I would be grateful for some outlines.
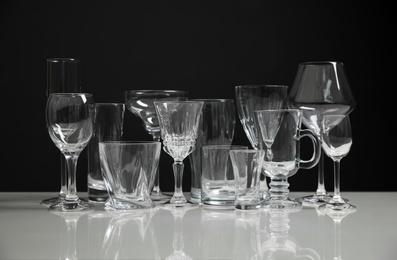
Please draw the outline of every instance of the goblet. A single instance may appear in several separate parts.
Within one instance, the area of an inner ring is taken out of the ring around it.
[[[174,193],[171,199],[165,203],[165,206],[171,205],[176,207],[198,205],[187,200],[183,193],[182,183],[184,166],[183,160],[195,150],[195,144],[197,137],[198,128],[200,116],[204,101],[153,101],[158,115],[161,132],[161,138],[163,141],[163,150],[167,153],[174,159],[173,168],[175,183]]]
[[[319,61],[317,62],[307,62],[299,64],[295,79],[289,94],[289,107],[300,109],[303,113],[303,124],[308,128],[313,130],[316,134],[321,146],[322,142],[322,117],[326,114],[333,114],[348,115],[355,108],[356,104],[351,91],[343,63],[335,61]],[[332,197],[326,192],[324,178],[324,153],[323,149],[318,166],[318,183],[316,192],[312,195],[305,196],[297,199],[301,201],[307,206],[317,206],[329,200]]]
[[[322,146],[325,153],[328,156],[333,160],[334,166],[334,194],[332,198],[326,203],[320,206],[319,205],[319,209],[328,209],[341,210],[354,209],[355,207],[342,198],[340,194],[340,162],[342,158],[346,156],[349,152],[352,144],[352,137],[351,126],[349,116],[343,115],[324,115],[322,123],[323,135],[323,139]]]
[[[259,149],[259,139],[258,130],[255,126],[254,119],[254,111],[268,109],[278,109],[287,108],[288,95],[287,91],[289,86],[281,85],[241,85],[235,87],[236,106],[239,118],[248,139],[253,149]],[[266,198],[268,190],[265,173],[261,174],[260,189],[264,198]]]
[[[48,96],[46,108],[46,118],[47,126],[50,137],[56,146],[62,153],[65,157],[68,169],[67,172],[67,192],[64,199],[50,206],[48,210],[59,212],[73,212],[78,211],[93,210],[94,206],[79,198],[77,194],[76,183],[76,171],[78,158],[83,149],[87,146],[92,136],[93,131],[94,105],[93,95],[84,93],[53,93]]]
[[[81,62],[79,59],[71,58],[48,58],[47,61],[47,89],[46,94],[48,99],[49,94],[54,93],[77,93],[82,92],[81,81]],[[50,205],[58,202],[64,199],[67,192],[66,181],[67,183],[67,168],[65,159],[64,155],[60,151],[61,179],[61,188],[58,196],[42,200],[41,203],[42,204]]]
[[[125,92],[125,102],[127,109],[135,115],[139,117],[142,121],[146,131],[152,136],[154,141],[161,141],[159,121],[158,120],[156,110],[153,103],[156,100],[188,100],[188,92],[181,90],[129,90]],[[161,192],[160,187],[160,179],[159,168],[158,168],[155,179],[153,189],[150,194],[152,201],[159,201],[164,200],[169,198],[169,196]]]

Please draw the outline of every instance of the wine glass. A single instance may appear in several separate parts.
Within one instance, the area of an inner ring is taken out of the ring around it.
[[[82,150],[86,147],[92,136],[93,130],[94,106],[93,95],[85,93],[52,93],[47,100],[46,111],[46,121],[49,134],[56,147],[62,152],[65,157],[68,169],[67,172],[67,192],[64,199],[50,206],[48,210],[58,212],[71,212],[93,210],[94,206],[85,200],[81,200],[77,195],[76,182],[76,171],[78,158]]]
[[[81,81],[81,60],[74,58],[47,58],[47,87],[46,94],[48,99],[49,94],[54,93],[75,93],[82,92]],[[67,168],[65,159],[64,155],[60,151],[61,179],[61,188],[58,196],[42,200],[40,204],[47,205],[51,205],[60,201],[64,199],[67,192],[66,181],[67,183]]]
[[[163,141],[163,150],[167,153],[174,159],[173,168],[175,183],[174,193],[171,199],[164,204],[166,206],[170,205],[176,207],[198,205],[186,199],[183,193],[182,184],[184,165],[183,161],[188,155],[192,153],[195,148],[195,144],[197,137],[198,128],[200,116],[204,101],[154,101],[154,103],[158,116],[161,133],[161,138]]]
[[[288,86],[282,85],[241,85],[235,87],[235,91],[236,105],[239,118],[248,139],[253,149],[258,150],[260,141],[257,139],[261,137],[257,133],[258,129],[255,127],[254,118],[254,111],[268,109],[278,109],[287,108],[288,94]],[[266,198],[268,190],[265,174],[261,174],[260,189],[262,193],[262,197]]]
[[[181,90],[129,90],[125,92],[125,102],[127,109],[142,120],[146,131],[152,136],[154,141],[161,141],[160,132],[160,128],[159,123],[153,101],[158,100],[188,100],[188,92]],[[161,201],[169,198],[169,196],[161,192],[160,188],[160,184],[159,167],[156,174],[153,190],[152,189],[150,196],[153,201]]]
[[[322,121],[323,115],[332,114],[348,115],[355,108],[356,104],[351,91],[343,63],[336,61],[318,61],[316,62],[307,62],[299,64],[295,79],[289,94],[289,108],[299,108],[303,113],[303,124],[308,128],[313,130],[316,134],[321,146],[322,142]],[[316,192],[312,195],[305,196],[295,199],[300,201],[306,206],[311,206],[315,207],[328,201],[332,198],[327,192],[325,188],[324,177],[324,152],[322,148],[320,159],[318,166],[318,183]]]
[[[326,203],[320,206],[319,205],[319,209],[325,209],[342,210],[355,209],[355,207],[342,198],[340,194],[340,162],[342,158],[346,156],[349,152],[352,144],[352,134],[350,121],[349,116],[343,115],[324,115],[322,124],[323,134],[323,138],[322,147],[326,155],[332,159],[334,164],[334,194],[332,198]]]

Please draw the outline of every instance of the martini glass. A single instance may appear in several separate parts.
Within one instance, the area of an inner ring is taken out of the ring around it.
[[[125,92],[125,102],[127,109],[142,120],[146,131],[152,136],[154,141],[161,141],[159,121],[157,115],[154,104],[153,102],[157,100],[165,101],[166,100],[188,100],[188,92],[181,90],[129,90]],[[153,201],[160,201],[165,200],[169,198],[169,196],[161,192],[160,187],[160,181],[159,166],[155,178],[153,190],[151,192],[150,196]]]
[[[309,129],[314,131],[321,145],[323,140],[322,135],[323,132],[322,125],[323,116],[327,114],[340,115],[349,115],[355,107],[356,103],[353,97],[344,67],[343,62],[333,61],[318,61],[316,62],[307,62],[299,64],[295,79],[289,94],[289,107],[300,109],[303,114],[302,123]],[[306,206],[316,207],[329,201],[331,197],[327,192],[325,188],[324,175],[324,152],[322,148],[320,159],[318,166],[318,180],[317,189],[314,194],[295,199],[300,201]]]
[[[161,132],[161,138],[163,141],[163,150],[167,153],[174,159],[173,168],[175,183],[174,193],[171,199],[163,204],[164,206],[185,207],[190,207],[197,204],[187,200],[183,193],[182,183],[183,177],[184,165],[183,160],[194,151],[196,142],[200,117],[204,101],[155,101],[154,104],[158,115]]]

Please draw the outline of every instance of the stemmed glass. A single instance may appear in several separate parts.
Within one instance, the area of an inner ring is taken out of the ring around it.
[[[82,92],[81,81],[81,60],[74,58],[48,58],[47,61],[47,89],[46,93],[47,97],[52,93],[77,93]],[[59,202],[64,199],[67,192],[66,181],[67,183],[67,168],[65,159],[64,155],[60,151],[61,179],[61,188],[58,196],[42,200],[40,204],[49,205]]]
[[[154,141],[161,141],[159,121],[158,120],[156,110],[153,103],[154,101],[159,100],[165,101],[166,100],[188,100],[188,92],[183,90],[129,90],[125,92],[125,102],[127,109],[142,120],[146,131],[152,136]],[[152,201],[159,201],[170,198],[169,196],[161,192],[160,185],[159,166],[156,175],[153,189],[150,194]]]
[[[164,204],[166,206],[170,205],[176,207],[198,205],[191,202],[186,199],[183,193],[182,184],[184,165],[183,161],[188,155],[192,153],[195,148],[195,144],[197,137],[198,128],[200,116],[204,101],[153,101],[158,115],[161,132],[161,138],[163,141],[163,150],[167,153],[174,159],[173,168],[175,183],[174,193],[171,199]]]
[[[323,120],[322,126],[323,132],[323,139],[322,146],[325,153],[328,156],[333,160],[334,166],[334,194],[332,198],[326,203],[320,206],[319,205],[319,209],[346,210],[355,209],[355,207],[342,198],[340,194],[340,162],[342,158],[346,156],[349,152],[352,144],[352,134],[350,121],[349,116],[343,115],[324,115]]]
[[[48,96],[46,108],[46,121],[49,134],[56,147],[62,152],[65,157],[68,169],[67,172],[67,192],[64,200],[62,200],[50,206],[48,210],[58,212],[73,212],[78,211],[93,210],[94,206],[86,201],[79,198],[77,194],[76,185],[76,170],[78,158],[81,152],[87,145],[91,138],[93,132],[94,102],[92,94],[83,93],[53,93]]]
[[[351,91],[343,63],[336,61],[319,61],[317,62],[307,62],[299,64],[295,79],[289,94],[289,107],[300,109],[303,113],[303,123],[307,128],[311,129],[315,132],[322,146],[322,121],[323,115],[332,114],[348,115],[355,108],[356,104]],[[296,199],[308,206],[318,206],[328,201],[332,197],[326,192],[324,180],[324,152],[322,148],[320,159],[318,166],[318,185],[315,194],[302,197]]]
[[[258,110],[273,109],[280,109],[287,108],[288,100],[288,86],[282,85],[242,85],[238,86],[235,86],[235,91],[236,105],[239,118],[248,139],[253,149],[258,150],[260,141],[257,127],[255,126],[254,115],[254,111]],[[268,189],[265,174],[261,174],[260,189],[264,198],[266,198]]]

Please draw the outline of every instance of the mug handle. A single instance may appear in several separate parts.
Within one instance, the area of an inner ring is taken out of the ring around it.
[[[312,168],[318,164],[321,154],[321,147],[319,143],[318,139],[312,131],[308,129],[301,129],[300,132],[299,140],[303,137],[308,137],[312,140],[313,146],[313,154],[310,160],[300,160],[300,163],[299,168],[308,169]]]

